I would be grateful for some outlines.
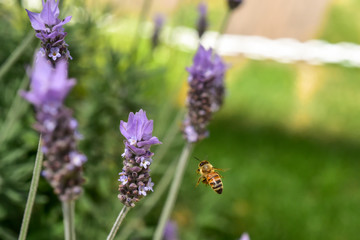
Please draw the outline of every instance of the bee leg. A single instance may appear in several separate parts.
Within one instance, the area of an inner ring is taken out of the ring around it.
[[[200,181],[202,178],[203,177],[200,177],[197,182],[196,187],[199,185]]]

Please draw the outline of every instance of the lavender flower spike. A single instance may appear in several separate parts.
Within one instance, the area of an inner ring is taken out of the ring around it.
[[[120,193],[118,197],[123,204],[129,207],[134,207],[136,202],[137,202],[146,195],[149,191],[153,191],[153,186],[154,184],[151,180],[149,173],[149,166],[151,165],[153,153],[150,151],[150,147],[155,144],[161,144],[157,137],[152,136],[153,126],[153,120],[147,120],[146,112],[141,109],[138,113],[129,113],[128,122],[120,121],[120,133],[127,139],[124,141],[125,147],[124,153],[122,154],[124,166],[119,178],[120,183],[119,188]]]
[[[203,139],[208,136],[208,132],[206,128],[211,118],[213,113],[219,110],[223,102],[224,94],[224,77],[226,69],[226,66],[218,55],[213,55],[212,49],[206,50],[200,45],[198,50],[193,60],[193,65],[187,69],[190,75],[188,79],[189,85],[189,89],[187,99],[188,112],[183,123],[183,130],[184,136],[188,142],[196,142]]]
[[[158,46],[159,42],[160,33],[165,21],[165,17],[163,15],[159,14],[157,14],[154,19],[154,31],[152,37],[152,49],[154,49]]]
[[[203,2],[198,5],[199,17],[197,23],[197,31],[200,39],[202,36],[205,32],[208,26],[207,15],[207,7],[205,3]]]
[[[42,174],[48,181],[53,188],[55,193],[59,196],[60,200],[65,201],[76,199],[82,191],[81,185],[83,184],[84,180],[82,176],[82,166],[87,160],[86,156],[78,152],[76,148],[76,141],[79,137],[77,130],[77,122],[72,116],[72,111],[64,106],[63,102],[68,93],[75,83],[75,79],[67,79],[67,63],[65,59],[61,59],[54,69],[52,63],[45,57],[39,57],[34,63],[35,65],[31,73],[31,91],[20,93],[24,98],[35,106],[37,123],[35,125],[35,129],[42,134],[42,151],[46,158]]]
[[[45,55],[54,62],[62,58],[68,59],[68,58],[72,59],[64,39],[67,33],[64,30],[63,25],[67,23],[71,20],[71,16],[66,17],[63,21],[58,18],[60,12],[58,7],[59,1],[55,2],[55,0],[47,0],[46,2],[42,1],[43,9],[40,13],[35,13],[30,11],[26,9],[28,15],[32,26],[36,32],[36,37],[41,40],[41,53],[45,54]]]

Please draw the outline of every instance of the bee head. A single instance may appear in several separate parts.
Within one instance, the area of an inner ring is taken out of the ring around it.
[[[204,160],[199,163],[199,167],[205,166],[203,165],[210,163],[206,160]]]

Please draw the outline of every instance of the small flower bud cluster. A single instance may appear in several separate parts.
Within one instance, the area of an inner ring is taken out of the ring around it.
[[[82,167],[86,160],[86,156],[80,153],[76,149],[76,141],[81,137],[77,132],[77,122],[72,116],[72,111],[64,106],[63,102],[69,91],[75,84],[75,79],[67,79],[67,63],[65,59],[58,61],[55,68],[48,58],[44,57],[38,57],[35,61],[35,65],[31,73],[31,81],[30,85],[31,89],[29,92],[20,92],[24,98],[35,106],[37,123],[35,125],[35,129],[41,133],[42,137],[42,151],[46,158],[42,175],[46,178],[53,188],[55,193],[59,196],[60,200],[65,201],[75,199],[81,194],[82,190],[81,186],[84,181],[82,174]]]
[[[228,6],[230,10],[233,10],[237,8],[241,3],[242,5],[243,0],[228,0]]]
[[[124,167],[119,174],[120,176],[118,181],[120,182],[119,189],[119,193],[118,197],[123,204],[129,207],[134,207],[136,202],[148,194],[146,193],[153,190],[154,183],[151,180],[149,166],[151,165],[153,153],[150,150],[151,145],[157,144],[161,144],[157,137],[152,137],[153,125],[153,120],[148,120],[146,116],[146,112],[142,110],[138,112],[129,114],[128,122],[120,121],[120,131],[126,139],[124,142],[125,146],[125,152],[122,154]]]
[[[46,56],[51,59],[54,64],[56,60],[63,58],[72,59],[70,53],[64,39],[67,34],[64,30],[63,25],[67,23],[71,20],[71,16],[66,17],[63,21],[58,18],[59,14],[59,6],[58,8],[59,0],[56,3],[55,0],[47,0],[46,2],[42,1],[43,9],[40,13],[36,13],[26,10],[27,12],[32,26],[36,32],[36,37],[41,40],[41,48],[38,55]]]
[[[205,3],[203,2],[198,5],[199,17],[197,23],[197,31],[200,39],[202,36],[205,32],[208,26],[207,15],[207,7]]]
[[[183,130],[184,136],[188,142],[196,142],[205,138],[208,136],[207,126],[211,118],[213,113],[219,110],[223,102],[224,94],[224,75],[226,70],[226,66],[218,55],[213,55],[212,50],[206,50],[200,45],[193,61],[193,66],[186,68],[190,74],[188,79],[189,87],[187,101],[188,112],[183,123]]]

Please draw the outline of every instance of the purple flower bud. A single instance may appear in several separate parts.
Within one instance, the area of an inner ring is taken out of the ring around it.
[[[39,13],[35,13],[30,11],[26,9],[28,15],[31,23],[31,25],[36,32],[36,37],[42,41],[41,46],[41,51],[45,52],[45,55],[49,57],[53,62],[60,58],[71,59],[71,57],[64,39],[67,33],[64,30],[63,25],[67,23],[71,20],[71,16],[66,17],[63,21],[59,19],[59,8],[58,6],[59,0],[56,3],[55,0],[48,0],[45,2],[43,0],[42,4],[44,9]]]
[[[137,185],[135,183],[131,183],[129,186],[130,190],[131,188],[132,190],[137,188]]]
[[[165,17],[163,15],[159,14],[157,14],[154,19],[154,29],[152,37],[152,47],[153,49],[157,47],[159,43],[159,39],[160,33],[165,21]]]
[[[152,161],[153,154],[150,150],[151,145],[158,144],[162,144],[157,138],[152,136],[153,126],[153,121],[147,119],[146,114],[142,109],[138,112],[129,114],[128,122],[120,121],[120,133],[126,138],[125,143],[125,150],[122,156],[124,159],[124,166],[123,171],[119,174],[120,176],[119,180],[121,183],[119,186],[120,193],[118,197],[122,203],[132,208],[138,200],[139,201],[142,197],[146,196],[148,191],[153,191],[154,182],[152,184],[149,172],[149,167]],[[131,193],[126,189],[132,189]]]
[[[230,10],[233,10],[237,8],[241,3],[242,5],[243,0],[228,0],[228,5]]]
[[[199,37],[200,39],[206,30],[208,26],[207,15],[207,7],[205,3],[203,2],[202,2],[198,5],[199,17],[197,23],[197,30]]]
[[[226,66],[218,55],[213,55],[212,50],[205,50],[200,44],[200,46],[193,60],[193,65],[187,69],[190,75],[188,79],[189,85],[189,89],[187,99],[188,112],[183,123],[183,132],[184,136],[188,142],[196,142],[205,138],[208,136],[208,132],[206,128],[214,112],[218,111],[223,102],[224,94],[224,77],[226,69]]]

